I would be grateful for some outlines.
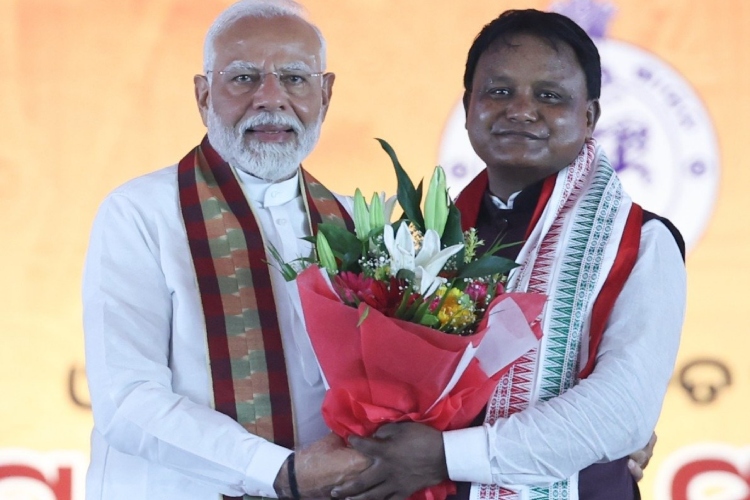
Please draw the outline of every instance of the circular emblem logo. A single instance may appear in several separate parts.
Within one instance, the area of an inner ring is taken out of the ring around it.
[[[681,232],[689,250],[702,234],[712,214],[719,181],[719,163],[717,142],[711,121],[701,101],[688,83],[671,67],[646,51],[622,42],[602,38],[596,40],[602,60],[602,115],[597,125],[595,136],[603,148],[631,197],[646,209],[671,220]],[[451,191],[455,196],[485,165],[472,150],[465,127],[465,113],[460,100],[452,111],[444,130],[439,151],[439,164],[444,167]]]
[[[673,500],[746,499],[750,498],[750,448],[737,448],[721,443],[699,443],[682,448],[669,456],[658,470],[655,487],[655,498]]]

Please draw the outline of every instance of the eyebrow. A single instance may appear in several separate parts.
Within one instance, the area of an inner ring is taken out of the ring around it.
[[[241,70],[262,72],[263,70],[259,65],[247,61],[235,60],[228,64],[224,69],[224,71],[235,70]],[[287,71],[304,71],[311,72],[313,71],[306,62],[297,61],[282,65],[276,68],[276,70]]]

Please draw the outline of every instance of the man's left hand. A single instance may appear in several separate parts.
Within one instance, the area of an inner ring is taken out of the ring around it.
[[[443,441],[441,432],[422,424],[407,422],[384,425],[376,431],[370,439],[354,437],[349,438],[350,445],[359,452],[371,459],[371,465],[356,478],[346,482],[335,488],[332,492],[333,498],[347,498],[353,500],[379,500],[385,498],[392,500],[400,500],[408,498],[411,494],[424,488],[438,484],[448,478]]]
[[[644,448],[633,453],[629,456],[628,465],[629,470],[634,479],[638,482],[643,478],[644,471],[653,455],[654,449],[657,439],[655,432],[654,432],[646,446]]]

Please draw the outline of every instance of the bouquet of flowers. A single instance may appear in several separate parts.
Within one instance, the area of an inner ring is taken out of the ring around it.
[[[374,194],[369,204],[358,189],[354,197],[354,233],[333,223],[318,224],[316,235],[309,238],[314,246],[314,256],[291,262],[277,262],[287,281],[296,280],[302,314],[328,390],[321,411],[331,430],[345,438],[352,434],[370,436],[382,423],[404,421],[423,422],[441,431],[465,427],[482,411],[503,372],[516,360],[537,344],[542,335],[538,322],[546,297],[540,294],[506,293],[503,287],[515,262],[494,255],[501,243],[495,242],[480,256],[481,241],[473,228],[462,229],[460,214],[448,195],[444,171],[438,166],[433,172],[422,209],[422,184],[416,188],[400,164],[393,149],[384,140],[378,140],[393,162],[398,181],[396,198],[404,213],[398,221],[390,223],[395,200]],[[422,491],[414,496],[441,499],[454,490],[451,482]]]

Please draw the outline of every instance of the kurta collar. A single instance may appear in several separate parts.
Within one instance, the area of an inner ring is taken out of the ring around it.
[[[247,197],[259,206],[264,208],[286,204],[300,195],[299,180],[299,169],[292,178],[276,182],[270,182],[266,180],[260,179],[236,168],[237,175],[244,191]]]

